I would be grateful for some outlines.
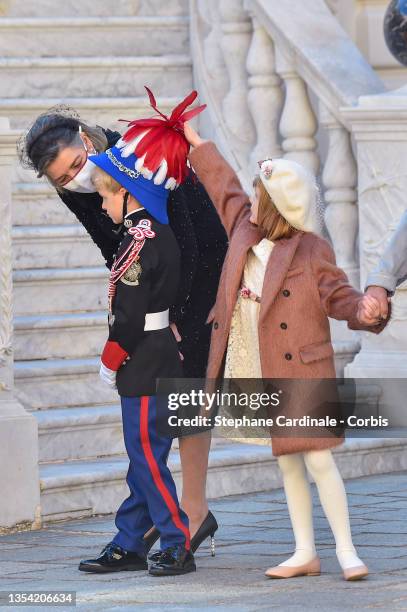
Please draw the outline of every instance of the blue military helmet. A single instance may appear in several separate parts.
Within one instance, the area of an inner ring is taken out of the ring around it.
[[[89,156],[89,160],[108,174],[128,191],[156,219],[161,223],[168,224],[167,205],[169,191],[174,189],[184,181],[188,173],[187,163],[189,148],[189,144],[184,135],[184,123],[188,121],[204,110],[206,104],[187,111],[186,110],[198,96],[197,92],[193,91],[174,109],[169,117],[158,110],[155,98],[149,88],[145,87],[152,107],[158,115],[151,118],[128,121],[129,128],[115,146],[100,155]]]
[[[155,184],[153,180],[146,178],[141,171],[136,169],[138,158],[133,154],[126,157],[123,156],[123,148],[114,146],[103,153],[89,156],[89,160],[108,174],[137,199],[137,200],[157,221],[164,224],[168,224],[167,205],[169,194],[169,190],[162,184]],[[143,170],[146,175],[148,173]]]

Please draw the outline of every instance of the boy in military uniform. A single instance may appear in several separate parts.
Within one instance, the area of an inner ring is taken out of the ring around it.
[[[80,571],[97,572],[147,569],[144,535],[154,524],[160,531],[161,553],[150,567],[149,573],[156,576],[182,574],[197,570],[190,547],[188,517],[179,506],[175,485],[167,464],[172,439],[160,436],[157,427],[156,382],[158,378],[182,378],[182,368],[176,340],[169,326],[169,308],[175,301],[179,281],[180,263],[179,248],[168,221],[166,208],[169,190],[181,183],[187,172],[186,164],[189,147],[183,134],[184,111],[196,97],[195,91],[174,110],[169,121],[164,115],[159,118],[130,122],[130,128],[116,145],[104,153],[88,158],[95,164],[94,183],[103,200],[103,208],[116,224],[124,223],[127,231],[116,255],[109,280],[109,336],[102,353],[100,375],[105,382],[118,390],[121,399],[124,439],[130,462],[127,477],[130,495],[120,506],[115,520],[118,533],[97,558],[80,562]],[[201,111],[203,106],[184,114],[186,118]],[[152,93],[148,90],[154,109],[155,101]]]

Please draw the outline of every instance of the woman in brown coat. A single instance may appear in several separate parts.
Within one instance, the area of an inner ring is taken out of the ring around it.
[[[313,409],[302,397],[298,379],[335,379],[334,357],[328,317],[347,321],[351,329],[369,329],[377,333],[383,329],[385,322],[378,323],[379,309],[376,300],[367,300],[350,285],[344,272],[336,266],[334,253],[329,243],[311,231],[315,228],[317,192],[314,178],[300,165],[287,160],[266,160],[260,163],[260,174],[254,181],[255,193],[250,202],[234,171],[222,157],[213,143],[203,141],[187,123],[185,134],[193,148],[190,157],[191,164],[215,205],[228,235],[230,244],[223,268],[216,303],[207,321],[213,320],[212,337],[207,373],[208,379],[229,378],[297,379],[289,390],[295,401],[289,404],[289,416],[301,416],[312,413]],[[367,575],[368,570],[358,557],[352,542],[345,488],[330,450],[343,442],[343,435],[273,437],[272,446],[282,472],[289,511],[296,543],[295,553],[287,561],[267,571],[266,575],[275,578],[285,578],[301,575],[319,575],[320,561],[316,553],[313,530],[311,494],[307,474],[307,469],[316,482],[321,502],[335,537],[337,556],[346,580],[355,580]]]

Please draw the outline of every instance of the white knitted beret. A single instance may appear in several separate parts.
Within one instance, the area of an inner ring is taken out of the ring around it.
[[[275,159],[269,159],[259,162],[261,180],[277,209],[290,225],[297,229],[305,231],[319,231],[319,219],[317,209],[317,198],[318,190],[314,176],[310,172],[297,162],[285,159],[279,158]]]

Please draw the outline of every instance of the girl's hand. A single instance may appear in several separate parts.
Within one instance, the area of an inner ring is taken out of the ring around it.
[[[195,148],[197,147],[205,142],[199,135],[196,131],[190,124],[189,122],[185,122],[184,125],[184,133],[187,140],[191,146]]]
[[[358,307],[357,317],[359,322],[363,325],[370,326],[375,326],[382,321],[380,302],[375,298],[370,295],[365,295],[360,301]]]

